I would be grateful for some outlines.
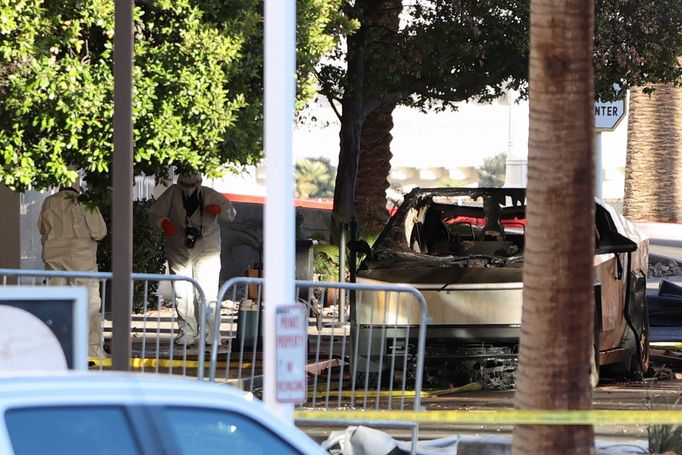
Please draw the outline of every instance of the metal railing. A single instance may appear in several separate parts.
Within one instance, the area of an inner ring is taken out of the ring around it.
[[[411,402],[413,409],[420,409],[427,320],[426,304],[422,295],[415,289],[407,286],[307,281],[296,281],[296,296],[308,309],[308,359],[306,367],[309,382],[307,400],[302,406],[309,408],[345,408],[406,409]],[[219,336],[226,340],[225,346],[215,342],[211,351],[209,380],[229,383],[245,390],[258,393],[262,386],[262,349],[261,328],[263,301],[263,278],[238,278],[230,279],[221,288],[217,299],[224,307],[208,316],[214,318],[214,327],[223,329]],[[350,312],[339,306],[342,302],[349,303]],[[349,315],[339,322],[339,314]]]
[[[427,319],[426,304],[423,297],[416,289],[406,286],[389,286],[369,284],[296,281],[296,297],[308,308],[308,355],[306,368],[309,386],[304,407],[313,409],[337,407],[391,409],[420,408]],[[235,278],[222,285],[217,301],[223,305],[207,305],[203,290],[193,278],[175,275],[132,274],[141,310],[131,315],[131,370],[204,378],[206,365],[209,369],[209,380],[229,383],[258,394],[262,386],[262,371],[261,310],[263,306],[263,278]],[[24,286],[59,284],[91,286],[93,282],[99,287],[101,302],[99,313],[101,320],[98,346],[104,348],[110,339],[111,322],[105,309],[110,299],[108,289],[112,272],[77,272],[34,270],[0,269],[0,285],[9,285],[9,280]],[[175,345],[174,340],[179,331],[176,296],[171,287],[171,296],[165,299],[152,288],[163,282],[173,283],[179,281],[190,282],[199,299],[200,322],[210,316],[214,324],[199,324],[198,346]],[[91,359],[91,369],[106,369],[112,364],[107,355]],[[212,341],[210,359],[206,359],[204,346],[207,339]],[[351,311],[340,308],[340,302],[345,302]],[[208,333],[206,326],[213,327],[214,333]],[[347,316],[340,321],[339,314]]]
[[[191,285],[199,301],[199,321],[206,321],[207,307],[204,291],[194,279],[178,275],[165,275],[133,273],[132,278],[136,294],[136,301],[141,301],[140,311],[131,315],[131,338],[132,348],[131,369],[144,372],[164,373],[170,375],[195,376],[200,380],[204,378],[205,366],[205,324],[199,323],[197,344],[191,344],[176,345],[174,342],[180,326],[177,316],[177,300],[172,283],[185,281]],[[111,360],[105,352],[105,347],[112,325],[105,310],[109,299],[108,284],[112,278],[112,272],[83,272],[36,270],[0,269],[0,285],[10,285],[9,281],[17,281],[11,285],[31,286],[54,285],[70,285],[91,286],[94,282],[99,288],[99,294],[101,301],[99,316],[101,321],[99,333],[99,355],[90,358],[91,368],[104,369],[111,365]],[[158,292],[151,290],[166,281],[171,284],[170,298],[164,300]]]

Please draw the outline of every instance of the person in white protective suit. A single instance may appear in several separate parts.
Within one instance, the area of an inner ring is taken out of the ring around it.
[[[46,270],[68,271],[97,272],[97,242],[105,237],[107,230],[104,220],[98,208],[86,206],[79,201],[80,191],[75,187],[63,188],[58,192],[46,198],[43,203],[37,224],[42,240],[42,258]],[[88,353],[90,357],[104,358],[101,335],[101,299],[98,279],[72,279],[52,278],[47,282],[51,285],[65,285],[84,286],[88,288],[89,330]]]
[[[211,188],[201,186],[202,179],[200,174],[184,174],[179,176],[177,183],[170,186],[153,204],[150,211],[150,222],[164,232],[165,240],[165,247],[170,273],[194,278],[203,289],[207,303],[206,314],[207,319],[206,332],[206,343],[213,342],[215,313],[220,308],[216,303],[219,284],[221,242],[219,220],[229,222],[235,218],[236,212],[232,204],[225,196]],[[199,295],[194,290],[192,283],[185,281],[174,281],[173,285],[179,322],[180,331],[175,340],[176,344],[189,345],[194,343],[199,333]]]

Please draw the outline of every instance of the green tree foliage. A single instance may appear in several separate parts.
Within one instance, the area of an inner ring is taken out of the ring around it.
[[[171,166],[196,169],[213,176],[258,161],[262,155],[262,113],[263,31],[262,2],[258,0],[137,0],[134,11],[135,59],[134,80],[134,120],[135,172],[165,178]],[[113,79],[112,73],[113,1],[106,0],[0,0],[0,151],[2,158],[0,180],[16,190],[66,184],[75,179],[75,172],[66,169],[69,164],[84,169],[90,188],[104,193],[108,184],[112,151]],[[303,104],[313,92],[311,72],[321,56],[335,44],[334,39],[343,23],[338,21],[338,0],[300,0],[299,4],[298,65],[297,69],[299,104]]]
[[[506,163],[506,153],[501,153],[491,157],[485,158],[483,163],[478,170],[478,181],[479,187],[502,187],[505,181]]]
[[[644,2],[637,0],[596,0],[594,66],[596,96],[604,101],[622,97],[627,89],[661,83],[682,84],[682,60],[677,60],[682,53],[682,0],[661,0],[654,2]],[[614,91],[613,84],[618,84],[621,89]]]
[[[352,34],[348,36],[346,46],[337,48],[334,59],[320,69],[322,92],[335,101],[342,102],[351,90],[361,91],[362,114],[366,115],[380,105],[396,102],[426,109],[444,109],[451,103],[479,97],[485,100],[492,99],[501,93],[505,83],[510,81],[517,86],[526,79],[527,72],[528,42],[528,3],[520,0],[467,0],[455,2],[417,0],[402,8],[403,19],[400,30],[394,31],[380,26],[382,8],[396,8],[395,2],[388,0],[360,0],[346,3],[345,13],[356,26]],[[364,78],[365,62],[372,59],[372,80]]]
[[[396,7],[394,0],[346,0],[343,12],[354,26],[336,29],[351,32],[346,43],[335,50],[333,57],[318,73],[323,94],[340,103],[345,93],[362,85],[363,115],[381,105],[396,102],[424,109],[442,110],[466,100],[488,101],[497,98],[507,86],[525,92],[528,75],[529,22],[529,0],[475,0],[449,1],[413,0],[403,7],[401,28],[396,33],[369,20],[379,9]],[[618,84],[623,92],[631,87],[660,82],[681,82],[682,67],[676,58],[682,54],[682,3],[678,0],[663,0],[656,2],[643,2],[636,0],[596,0],[596,11],[594,60],[596,97],[603,99],[613,99],[613,84]],[[362,77],[363,62],[353,68],[348,65],[358,53],[373,64],[371,80]]]
[[[335,167],[331,165],[329,159],[321,157],[319,158],[305,158],[296,162],[295,169],[295,175],[296,197],[303,198],[329,198],[333,196],[334,190],[334,186],[333,177],[335,173]]]

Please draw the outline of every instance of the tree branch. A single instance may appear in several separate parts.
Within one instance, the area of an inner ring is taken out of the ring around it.
[[[336,107],[334,103],[335,101],[341,103],[342,100],[333,96],[331,91],[323,90],[322,94],[328,101],[333,111],[337,117],[340,122],[341,118],[341,114]],[[318,81],[323,85],[321,76],[317,70],[318,69],[314,69],[313,71]]]
[[[325,96],[329,102],[330,105],[338,120],[341,121],[342,116],[341,114],[336,107],[334,103],[334,101],[340,101],[330,96],[326,95]]]
[[[371,100],[364,103],[362,115],[364,120],[370,113],[379,108],[387,105],[396,104],[402,100],[408,97],[416,91],[408,90],[385,94],[385,95],[377,99]]]
[[[467,88],[471,83],[481,79],[480,71],[472,71],[456,81],[449,84],[460,89],[448,93],[436,94],[430,91],[427,83],[422,80],[416,81],[410,84],[406,90],[386,94],[379,98],[365,102],[363,106],[363,119],[377,108],[392,104],[396,104],[414,94],[422,95],[427,98],[448,102],[459,102],[470,98],[477,94]],[[495,72],[486,76],[486,79],[493,80],[505,73],[510,66],[516,61],[517,57],[509,57],[503,64],[499,66]]]

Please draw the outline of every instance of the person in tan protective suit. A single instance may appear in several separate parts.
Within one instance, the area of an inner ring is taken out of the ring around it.
[[[43,203],[37,225],[42,239],[42,258],[46,270],[68,271],[97,272],[97,241],[102,240],[107,232],[106,225],[98,208],[86,206],[79,201],[80,192],[76,186],[63,188],[58,192],[46,198]],[[88,307],[89,319],[88,356],[100,358],[104,357],[101,336],[101,300],[98,279],[72,279],[50,278],[49,285],[66,285],[83,286],[88,288]]]
[[[171,273],[194,278],[204,291],[207,302],[207,323],[206,342],[211,344],[214,331],[213,324],[219,283],[221,242],[219,221],[232,221],[237,213],[232,204],[225,196],[211,188],[202,186],[202,178],[200,174],[183,174],[178,177],[177,183],[170,186],[153,204],[150,211],[150,222],[164,233],[166,254]],[[174,343],[187,346],[195,343],[199,332],[199,297],[189,281],[174,281],[173,286],[176,300],[180,331]]]

